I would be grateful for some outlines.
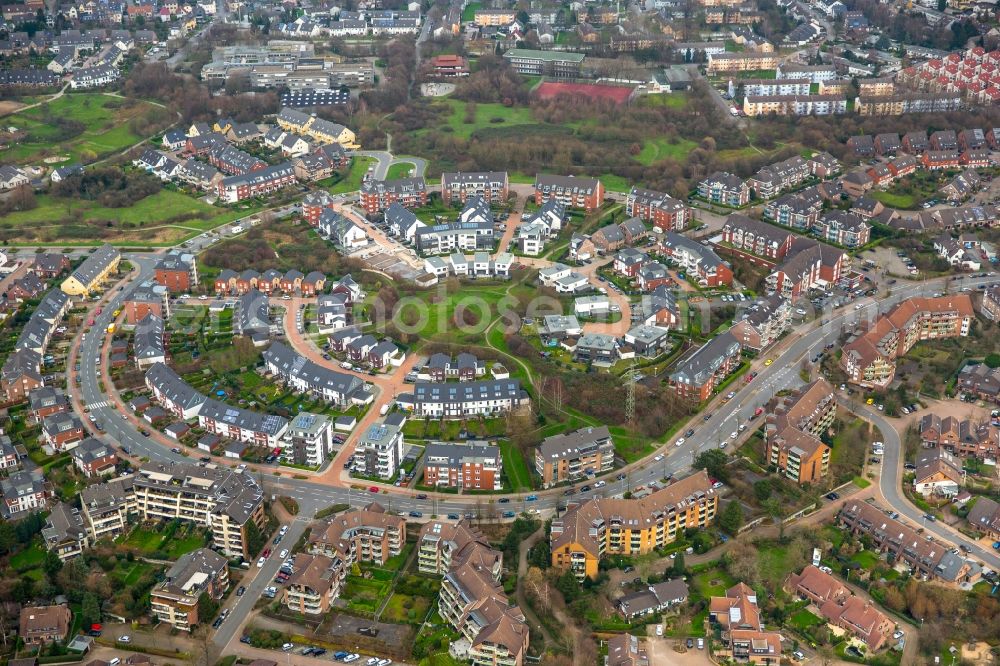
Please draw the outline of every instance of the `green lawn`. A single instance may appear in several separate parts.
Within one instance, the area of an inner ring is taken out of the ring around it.
[[[386,178],[390,180],[410,177],[415,168],[415,164],[411,162],[398,162],[391,165],[387,171]]]
[[[823,620],[806,609],[802,609],[792,615],[789,619],[790,623],[797,629],[801,631],[823,624]]]
[[[663,93],[647,95],[641,98],[641,104],[652,106],[665,106],[673,108],[682,108],[688,104],[688,94],[685,92],[673,92],[671,93]]]
[[[381,621],[404,624],[417,624],[423,621],[430,607],[432,599],[420,596],[413,596],[397,593],[393,593],[381,614]]]
[[[916,209],[918,204],[916,197],[911,194],[898,194],[876,190],[872,190],[867,194],[872,198],[892,208],[909,209]]]
[[[175,559],[187,553],[202,547],[205,545],[205,539],[203,534],[197,533],[193,533],[182,537],[170,539],[166,545],[166,551],[171,559]]]
[[[40,544],[34,543],[14,556],[10,560],[10,567],[16,571],[23,571],[40,566],[45,561],[46,551]]]
[[[726,590],[738,581],[725,571],[719,568],[713,568],[695,575],[693,578],[694,587],[701,596],[706,599],[713,596],[720,596],[724,594]]]
[[[476,111],[473,123],[465,123],[466,103],[459,100],[447,99],[440,102],[443,106],[442,117],[456,136],[467,139],[477,130],[485,128],[509,127],[518,125],[541,124],[534,117],[530,107],[507,107],[499,103],[479,103],[475,105]]]
[[[521,452],[510,441],[501,441],[500,448],[505,472],[513,493],[532,489],[532,478],[526,462]]]
[[[12,242],[35,242],[66,245],[81,244],[96,244],[106,241],[117,243],[140,243],[150,245],[172,245],[204,231],[253,213],[256,209],[231,209],[213,206],[179,191],[165,189],[124,208],[105,208],[92,201],[56,197],[46,194],[36,196],[37,207],[31,210],[9,213],[0,220],[0,235]]]
[[[636,160],[647,166],[661,160],[668,159],[683,161],[688,153],[696,147],[697,143],[688,139],[682,139],[675,143],[670,143],[666,137],[656,137],[646,140],[643,145],[641,152],[636,156]]]
[[[475,12],[482,8],[482,3],[476,2],[471,2],[463,9],[461,19],[462,23],[473,22],[475,18]]]
[[[334,194],[339,194],[356,191],[360,188],[364,177],[370,166],[376,162],[374,158],[363,156],[355,156],[352,161],[348,174],[329,187],[329,191]]]
[[[758,561],[762,579],[768,581],[776,588],[781,586],[789,571],[787,563],[789,555],[786,549],[778,544],[758,544]]]
[[[869,570],[873,568],[879,561],[879,557],[874,553],[868,550],[864,550],[856,553],[851,557],[851,561],[858,563],[862,569]]]
[[[607,190],[625,193],[631,189],[631,183],[627,178],[608,173],[606,173],[599,176],[599,178]]]
[[[155,531],[137,527],[130,532],[124,539],[119,541],[125,545],[133,547],[146,552],[151,552],[157,550],[163,539],[163,535]]]
[[[126,148],[146,138],[133,132],[133,120],[144,121],[157,116],[164,125],[174,118],[172,113],[141,100],[127,108],[122,99],[101,93],[70,93],[48,104],[5,117],[3,125],[16,127],[28,132],[27,137],[0,153],[0,161],[25,163],[37,161],[47,156],[65,156],[69,159],[62,164],[75,161],[90,162]],[[84,126],[81,133],[64,137],[56,124],[49,121],[54,118],[72,121]]]

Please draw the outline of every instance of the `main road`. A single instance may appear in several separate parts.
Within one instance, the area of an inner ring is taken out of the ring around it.
[[[576,496],[615,495],[687,471],[700,451],[734,445],[728,435],[750,420],[755,409],[764,405],[778,390],[794,384],[802,358],[810,358],[826,345],[837,340],[845,328],[852,328],[860,317],[875,317],[888,306],[906,298],[942,291],[946,282],[941,280],[897,286],[887,298],[860,301],[861,309],[843,309],[838,313],[824,313],[815,321],[800,325],[766,355],[774,360],[767,366],[762,358],[753,363],[758,375],[752,382],[734,385],[735,396],[724,405],[719,397],[702,412],[707,416],[695,417],[685,428],[695,430],[679,447],[673,442],[662,443],[649,457],[620,469],[619,478],[607,478],[607,485]],[[492,511],[554,510],[564,499],[562,488],[506,496],[502,498],[429,493],[420,500],[412,490],[383,486],[371,493],[364,484],[352,487],[335,475],[327,475],[322,484],[313,479],[276,476],[271,468],[259,475],[266,493],[292,496],[301,504],[303,516],[331,504],[363,505],[375,498],[400,512],[418,511],[426,515],[462,514],[481,511],[492,504]],[[153,277],[154,256],[130,254],[127,258],[135,265],[135,275],[126,285],[106,296],[106,304],[89,332],[82,339],[69,363],[80,361],[80,385],[74,396],[103,423],[105,434],[135,456],[162,461],[187,461],[186,456],[172,452],[172,442],[154,430],[149,437],[140,434],[138,421],[124,413],[119,398],[105,393],[111,387],[102,381],[100,360],[107,327],[113,320],[113,311],[121,308],[126,295],[139,284]],[[885,495],[899,512],[917,520],[921,517],[891,488],[899,488],[895,480],[886,478]],[[986,277],[960,283],[971,288],[995,281]],[[898,448],[887,433],[887,454],[899,456]],[[1000,561],[990,553],[981,553],[984,561],[996,562],[1000,570]],[[959,538],[949,532],[948,539]]]

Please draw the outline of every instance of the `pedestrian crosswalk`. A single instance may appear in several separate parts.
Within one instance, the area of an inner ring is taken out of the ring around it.
[[[88,404],[87,407],[88,410],[92,410],[106,407],[110,406],[110,402],[106,400],[102,401]]]

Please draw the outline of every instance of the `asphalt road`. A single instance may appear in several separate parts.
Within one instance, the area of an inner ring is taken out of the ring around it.
[[[758,377],[749,384],[734,385],[735,396],[726,406],[714,408],[707,419],[696,417],[689,427],[696,431],[680,447],[668,442],[656,454],[665,456],[659,461],[649,458],[622,479],[608,478],[605,486],[575,496],[615,495],[666,477],[686,473],[698,452],[734,443],[728,437],[777,391],[796,384],[800,359],[816,354],[827,343],[836,341],[844,326],[852,326],[859,316],[875,317],[878,311],[905,298],[943,291],[943,282],[898,285],[892,295],[877,301],[865,298],[859,311],[853,305],[835,315],[824,315],[824,322],[818,330],[798,330],[786,339],[771,366],[760,365]],[[539,493],[537,500],[529,500],[527,494],[510,494],[507,502],[491,504],[491,498],[449,495],[419,499],[412,495],[369,492],[364,486],[353,489],[319,485],[307,479],[277,478],[262,473],[261,480],[266,493],[292,496],[300,503],[302,516],[309,516],[317,509],[342,502],[359,507],[377,499],[391,509],[404,513],[419,511],[425,516],[469,513],[487,515],[504,511],[535,511],[548,513],[566,499],[559,492]],[[111,408],[99,385],[97,360],[105,330],[127,293],[153,275],[154,257],[128,256],[140,269],[139,276],[112,298],[81,345],[81,394],[84,404],[103,421],[107,437],[129,448],[133,455],[161,461],[179,461],[188,459],[145,437],[116,410]],[[884,478],[885,495],[899,512],[919,522],[920,514],[898,494],[894,478]],[[891,462],[900,456],[898,438],[892,439],[893,430],[882,420],[886,434],[886,470],[897,470]],[[1000,569],[1000,558],[965,540],[977,555]],[[959,534],[947,532],[940,525],[930,525],[948,541],[964,540]],[[952,288],[995,282],[996,277],[962,281]]]
[[[246,588],[245,594],[238,597],[234,593],[223,608],[229,608],[230,612],[227,618],[212,637],[213,643],[225,654],[232,652],[226,649],[233,640],[238,640],[237,633],[241,633],[242,627],[251,615],[254,606],[268,585],[278,585],[273,582],[284,560],[278,556],[282,549],[290,549],[301,538],[309,523],[309,518],[297,517],[291,524],[280,545],[275,547],[269,540],[268,546],[273,551],[265,561],[263,567],[257,568],[257,562],[250,563],[252,578],[244,576],[242,583]]]

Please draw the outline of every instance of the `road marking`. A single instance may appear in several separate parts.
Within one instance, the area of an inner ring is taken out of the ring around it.
[[[94,403],[87,404],[87,409],[92,410],[106,407],[110,406],[110,402],[106,400],[98,402]]]

